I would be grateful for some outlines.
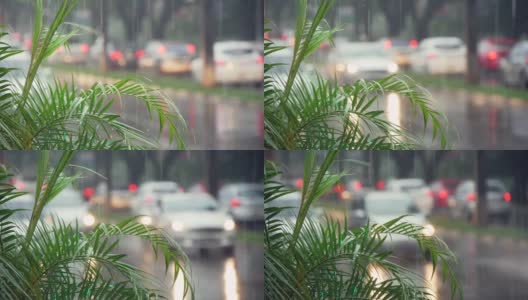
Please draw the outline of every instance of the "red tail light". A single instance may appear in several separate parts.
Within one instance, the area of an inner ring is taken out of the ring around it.
[[[417,48],[418,46],[418,41],[416,39],[412,39],[409,43],[410,47],[413,48]]]
[[[123,53],[120,51],[114,51],[110,53],[110,58],[112,61],[116,61],[122,59],[123,57]]]
[[[264,57],[263,56],[259,56],[257,60],[257,63],[260,64],[264,64]]]
[[[392,46],[392,41],[390,40],[385,40],[384,43],[384,47],[385,49],[389,49],[392,48],[393,44]]]
[[[166,53],[167,51],[167,47],[165,45],[161,45],[158,49],[158,54],[162,55]]]
[[[129,184],[128,188],[129,192],[135,193],[136,191],[137,193],[138,188],[137,184],[133,183]]]
[[[472,202],[476,200],[476,195],[475,193],[471,193],[467,195],[467,200],[468,202]]]
[[[354,190],[358,191],[362,189],[363,186],[362,185],[361,181],[357,180],[358,181],[354,181],[353,186]]]
[[[525,63],[528,65],[528,57],[527,55]]]
[[[223,66],[227,63],[223,60],[216,60],[215,63],[217,66]]]
[[[288,38],[287,34],[283,33],[281,35],[281,40],[286,41]]]
[[[145,51],[142,49],[138,49],[140,50],[136,50],[135,55],[136,59],[139,59],[144,57],[145,55]]]
[[[385,188],[385,182],[382,180],[378,180],[376,183],[376,189],[380,190],[384,190]]]
[[[267,32],[265,32],[264,35],[264,39],[269,39],[270,37],[269,33]]]
[[[90,46],[87,44],[81,44],[80,46],[81,52],[85,53],[86,54],[90,52]]]
[[[343,185],[342,184],[339,184],[335,185],[333,189],[334,191],[334,192],[338,193],[342,193],[345,190]]]
[[[295,182],[295,187],[299,189],[302,189],[304,184],[304,183],[303,179],[299,178],[300,179],[296,179]]]
[[[449,192],[446,190],[440,190],[438,193],[438,197],[442,200],[444,200],[448,198],[449,196]]]
[[[149,204],[153,202],[154,200],[155,199],[151,196],[146,196],[145,198],[145,202]]]
[[[488,54],[488,59],[493,61],[498,59],[498,53],[495,51],[490,51]]]
[[[511,202],[512,198],[510,193],[509,192],[505,192],[503,196],[504,201],[507,202]]]
[[[232,198],[234,199],[231,199],[230,203],[231,207],[239,207],[240,205],[240,200],[236,198]]]
[[[95,189],[90,187],[88,187],[83,190],[83,194],[84,198],[89,200],[90,199],[95,195]]]
[[[186,47],[187,52],[192,55],[195,55],[197,50],[196,46],[193,44],[187,44]]]

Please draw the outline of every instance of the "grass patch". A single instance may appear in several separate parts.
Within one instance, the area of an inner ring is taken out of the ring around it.
[[[197,82],[191,78],[187,77],[165,76],[152,73],[148,74],[144,73],[138,73],[130,71],[118,70],[109,70],[108,72],[104,73],[94,68],[62,64],[54,64],[48,66],[57,71],[89,74],[114,79],[133,78],[146,83],[152,82],[163,88],[170,88],[176,90],[181,90],[191,92],[201,93],[207,95],[223,96],[231,98],[236,98],[245,101],[263,101],[263,94],[262,89],[228,87],[224,87],[204,88]]]
[[[478,92],[486,94],[498,95],[509,98],[517,98],[525,100],[528,100],[528,91],[520,89],[518,89],[502,86],[471,85],[466,83],[463,78],[456,78],[438,75],[433,75],[413,73],[408,72],[403,74],[415,80],[417,83],[426,87],[439,88],[462,90],[473,92]]]
[[[494,225],[490,225],[487,227],[481,227],[459,220],[455,220],[439,217],[431,217],[430,220],[432,224],[440,228],[456,231],[475,234],[479,236],[491,236],[499,238],[520,239],[524,240],[528,240],[528,231],[517,228],[513,228],[509,227]]]

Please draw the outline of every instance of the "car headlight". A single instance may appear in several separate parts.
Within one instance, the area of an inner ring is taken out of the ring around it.
[[[146,225],[151,225],[152,223],[152,218],[149,216],[142,216],[140,217],[139,217],[138,221],[143,224]]]
[[[234,230],[236,225],[235,226],[235,222],[231,219],[229,219],[224,222],[224,226],[223,226],[225,231],[232,231]]]
[[[399,71],[399,68],[397,64],[396,63],[392,63],[388,65],[387,70],[389,73],[393,74]]]
[[[433,236],[435,232],[435,229],[433,225],[429,224],[426,224],[422,230],[422,233],[426,236]]]
[[[184,225],[180,222],[173,222],[171,226],[174,231],[179,232],[183,231],[184,229]]]
[[[347,67],[347,69],[348,73],[353,74],[357,73],[359,70],[357,66],[352,64],[349,64]]]
[[[84,216],[82,220],[84,225],[87,226],[93,226],[95,223],[95,218],[92,214],[88,214]]]
[[[346,65],[342,64],[337,64],[336,66],[336,70],[339,72],[344,72],[346,69]]]

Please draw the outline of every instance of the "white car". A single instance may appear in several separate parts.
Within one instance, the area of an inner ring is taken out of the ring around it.
[[[162,196],[162,205],[161,209],[162,213],[160,220],[161,226],[175,238],[183,248],[202,249],[220,248],[229,251],[233,250],[236,226],[234,220],[225,211],[221,210],[213,197],[206,193],[176,193]]]
[[[262,54],[253,42],[245,41],[223,41],[214,44],[215,74],[216,83],[224,85],[233,84],[245,84],[262,83],[264,79],[264,59]],[[191,67],[193,76],[196,80],[201,81],[203,70],[203,63],[201,57],[192,61]]]
[[[152,207],[159,206],[159,202],[163,195],[178,193],[184,192],[183,190],[176,182],[170,181],[148,181],[143,183],[139,186],[138,191],[135,197],[132,206],[135,211],[149,209],[145,207]]]
[[[464,43],[460,38],[454,37],[436,37],[432,38],[427,38],[421,41],[418,48],[415,53],[411,55],[411,69],[416,72],[421,72],[431,74],[463,74],[466,70],[466,47]]]
[[[366,43],[342,43],[333,51],[329,54],[327,68],[327,72],[330,79],[336,77],[339,82],[348,83],[352,83],[359,79],[374,80],[381,79],[399,71],[399,67],[389,54],[388,55],[378,43]]]
[[[408,193],[413,200],[415,205],[422,214],[429,215],[433,209],[434,201],[431,189],[427,186],[424,180],[419,178],[406,178],[404,179],[392,179],[388,181],[386,186],[386,190],[390,191]]]
[[[44,220],[49,224],[53,223],[53,218],[58,218],[63,222],[75,226],[76,221],[81,231],[86,231],[91,229],[95,226],[97,221],[95,216],[89,212],[89,205],[83,199],[83,198],[79,192],[70,187],[67,187],[62,191],[45,206],[43,213]]]
[[[435,231],[434,226],[427,222],[425,215],[416,210],[411,197],[406,193],[398,192],[376,191],[366,195],[364,203],[364,209],[369,223],[374,224],[382,224],[407,214],[408,216],[401,221],[424,227],[423,234],[427,236],[432,236]],[[418,244],[414,241],[402,235],[394,234],[387,238],[384,245],[395,250],[407,250],[411,249],[418,250]]]

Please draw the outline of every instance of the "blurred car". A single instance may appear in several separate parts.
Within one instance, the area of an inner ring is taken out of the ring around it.
[[[454,37],[435,37],[431,38],[427,38],[421,41],[417,50],[411,57],[411,67],[413,71],[431,74],[463,74],[466,70],[466,47],[464,43],[460,38]]]
[[[481,67],[485,70],[491,71],[495,71],[499,70],[499,64],[500,60],[508,56],[510,51],[513,46],[515,42],[513,39],[496,37],[498,38],[486,38],[481,40],[478,44],[477,48],[479,63]]]
[[[434,208],[449,208],[448,202],[449,198],[453,195],[457,187],[460,183],[460,180],[456,179],[443,179],[432,182],[431,187],[432,194],[434,201]]]
[[[115,69],[135,69],[137,66],[137,57],[139,53],[137,49],[132,45],[123,45],[120,49],[112,42],[110,40],[107,44],[107,57],[110,68]],[[90,50],[89,58],[87,63],[92,66],[97,65],[101,61],[101,57],[103,50],[103,43],[104,41],[102,37],[98,37],[95,41]]]
[[[70,43],[67,47],[61,46],[50,56],[49,61],[55,63],[74,64],[78,65],[87,63],[90,53],[90,45],[87,43]]]
[[[497,179],[488,179],[486,182],[486,190],[487,208],[488,216],[492,221],[497,220],[503,223],[507,223],[511,214],[512,207],[511,203],[512,199],[503,182]],[[449,203],[452,216],[456,218],[464,218],[468,220],[472,220],[476,213],[478,199],[476,191],[476,185],[474,180],[466,180],[458,186],[454,194],[450,199]]]
[[[34,195],[27,193],[15,198],[10,200],[2,205],[2,208],[17,210],[13,215],[11,220],[15,222],[19,227],[17,228],[17,232],[23,234],[25,230],[29,224],[33,208],[34,202]]]
[[[196,56],[196,47],[194,44],[178,42],[167,42],[160,46],[159,50],[161,51],[159,58],[159,72],[163,74],[187,74],[191,73],[191,65],[192,61]]]
[[[123,189],[119,190],[120,189],[113,189],[111,195],[110,204],[111,210],[129,210],[131,207],[131,199],[132,195],[131,191]],[[105,205],[106,201],[107,190],[107,186],[106,182],[102,182],[97,185],[93,196],[89,199],[90,204],[96,206]]]
[[[401,39],[383,38],[379,42],[388,54],[392,56],[394,61],[400,68],[405,69],[409,68],[411,63],[410,56],[416,50],[418,46],[418,41],[413,39],[409,41]]]
[[[520,87],[524,88],[528,88],[528,40],[523,40],[514,45],[509,54],[509,55],[500,60],[500,70],[502,79],[506,85]]]
[[[216,82],[223,85],[236,84],[261,84],[264,79],[264,58],[252,42],[246,41],[223,41],[214,43],[215,75]],[[203,71],[203,63],[201,57],[194,60],[191,65],[193,77],[197,80],[201,80]]]
[[[434,226],[428,223],[424,214],[420,213],[415,205],[413,200],[407,193],[388,191],[375,191],[366,195],[364,202],[365,216],[370,224],[382,224],[405,215],[409,215],[401,221],[414,224],[419,226],[423,226],[424,228],[422,233],[427,236],[433,236],[435,231]],[[400,250],[408,250],[412,249],[418,252],[419,248],[417,242],[402,235],[393,234],[384,241],[384,246],[396,251]],[[406,251],[403,253],[409,253]]]
[[[433,199],[431,190],[426,184],[423,179],[417,178],[407,178],[403,179],[392,179],[387,182],[386,187],[387,191],[401,192],[409,194],[413,200],[414,204],[420,212],[425,215],[429,215],[433,207]]]
[[[287,48],[280,51],[275,52],[271,54],[266,57],[266,64],[274,64],[275,66],[270,70],[270,74],[273,74],[275,84],[278,89],[284,89],[287,82],[291,66],[293,59],[293,51],[291,48]],[[317,82],[317,75],[315,67],[311,64],[307,63],[302,63],[299,69],[299,76],[295,79],[299,80],[302,79],[309,82]]]
[[[12,70],[2,78],[7,80],[13,84],[14,92],[21,93],[25,84],[26,78],[30,65],[31,55],[26,51],[14,55],[0,60],[0,68],[7,68]],[[35,78],[35,82],[33,86],[37,86],[36,82],[44,83],[49,83],[52,79],[51,69],[43,67],[38,70]]]
[[[392,57],[388,54],[376,43],[348,43],[344,44],[339,44],[339,47],[329,53],[328,60],[328,64],[327,71],[330,78],[336,77],[337,80],[342,83],[352,83],[360,79],[372,80],[376,80],[384,78],[399,71],[398,65],[393,61]]]
[[[83,199],[80,193],[71,187],[67,187],[62,191],[45,206],[42,215],[47,224],[51,224],[56,216],[65,223],[75,226],[77,221],[80,231],[86,231],[91,229],[96,225],[97,221],[96,217],[89,211],[89,206]]]
[[[217,201],[210,195],[206,193],[177,193],[164,195],[161,201],[162,205],[161,226],[175,238],[183,248],[221,248],[227,251],[232,251],[234,244],[235,231],[236,227],[234,220],[224,211],[219,208]]]
[[[183,190],[176,182],[170,181],[148,181],[141,184],[138,189],[136,196],[134,197],[134,201],[133,205],[135,209],[139,208],[144,209],[149,206],[154,207],[159,206],[162,196],[169,194],[181,193]]]
[[[229,212],[237,222],[253,222],[255,221],[260,222],[264,220],[264,214],[263,210],[264,206],[264,189],[262,184],[242,183],[234,183],[232,184],[227,184],[220,189],[218,194],[221,207]]]
[[[302,196],[301,192],[296,191],[279,197],[272,202],[273,207],[281,207],[286,208],[279,213],[275,218],[279,218],[284,220],[289,223],[294,224],[301,204]],[[309,210],[308,215],[313,221],[317,221],[322,219],[324,215],[323,209],[319,207],[315,207],[311,206]]]

